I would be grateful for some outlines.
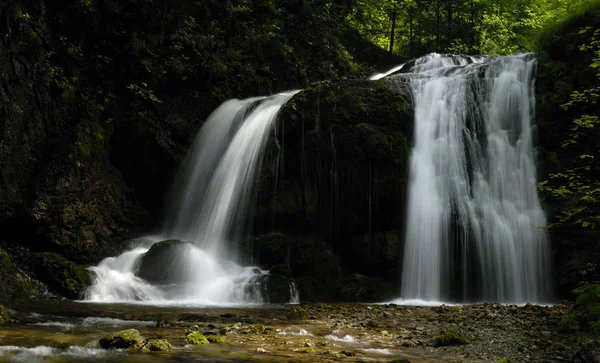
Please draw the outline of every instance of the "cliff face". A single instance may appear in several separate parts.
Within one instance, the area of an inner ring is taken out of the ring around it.
[[[348,51],[363,48],[365,43],[343,27],[344,12],[329,11],[321,2],[234,1],[226,3],[201,1],[171,2],[123,1],[85,1],[75,2],[14,0],[0,3],[0,211],[0,246],[22,271],[18,274],[43,280],[48,274],[35,266],[51,252],[53,262],[41,265],[72,271],[59,257],[84,265],[95,263],[119,250],[121,241],[156,226],[164,205],[163,196],[185,151],[204,118],[219,104],[229,98],[268,94],[288,88],[304,87],[312,81],[363,74],[366,63],[384,60],[384,51],[356,60]],[[12,289],[0,297],[9,301]]]

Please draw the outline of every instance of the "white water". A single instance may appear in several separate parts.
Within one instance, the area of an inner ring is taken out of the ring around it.
[[[534,84],[535,58],[529,54],[506,57],[472,58],[431,54],[416,61],[409,74],[394,76],[408,78],[413,93],[415,114],[415,141],[410,162],[409,194],[407,212],[407,229],[403,268],[401,298],[406,301],[438,302],[443,301],[496,301],[505,303],[546,302],[550,299],[549,245],[542,228],[547,224],[537,196],[532,126],[534,104]]]
[[[95,302],[129,302],[159,305],[221,305],[261,303],[266,301],[260,286],[259,278],[268,272],[252,267],[243,267],[238,264],[237,247],[243,237],[244,225],[256,176],[258,175],[263,151],[279,110],[297,91],[266,97],[227,101],[211,114],[199,133],[179,175],[172,194],[172,200],[162,233],[158,236],[147,237],[131,249],[118,256],[105,259],[97,266],[91,268],[95,275],[94,283],[85,292],[85,300]],[[177,258],[155,267],[174,277],[176,283],[154,285],[137,276],[141,259],[154,243],[169,239],[175,239],[192,242],[177,249]]]

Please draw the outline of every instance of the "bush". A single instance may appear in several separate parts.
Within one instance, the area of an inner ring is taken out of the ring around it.
[[[563,318],[560,323],[560,328],[564,330],[586,330],[600,335],[600,283],[580,283],[579,287],[571,292],[577,295],[575,304],[573,307]]]

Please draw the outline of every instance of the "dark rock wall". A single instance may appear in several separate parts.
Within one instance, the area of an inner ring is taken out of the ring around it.
[[[397,282],[402,240],[409,152],[412,138],[412,113],[405,97],[391,90],[385,82],[362,80],[316,84],[298,94],[282,109],[276,134],[268,150],[259,187],[255,229],[256,234],[274,231],[298,235],[309,234],[327,242],[333,253],[341,259],[339,264],[343,271],[384,277]]]

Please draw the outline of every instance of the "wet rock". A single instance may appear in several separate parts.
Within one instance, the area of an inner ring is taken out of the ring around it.
[[[4,303],[17,302],[30,299],[35,293],[31,280],[31,279],[18,269],[14,264],[12,260],[6,251],[0,249],[0,281],[3,281],[0,285],[0,302]]]
[[[35,263],[34,272],[37,278],[48,286],[50,290],[54,291],[62,296],[72,299],[79,299],[82,295],[85,289],[89,285],[90,279],[88,272],[82,266],[78,265],[55,253],[40,253],[35,256]]]
[[[292,298],[291,289],[292,280],[278,274],[269,273],[269,274],[258,276],[257,280],[260,285],[262,290],[267,298],[269,303],[273,303],[278,304],[291,302]]]
[[[446,331],[448,332],[443,332],[432,339],[430,343],[434,347],[439,347],[455,345],[464,345],[469,343],[469,340],[453,331]]]
[[[190,243],[177,240],[168,240],[156,243],[148,250],[140,260],[137,275],[142,278],[154,284],[171,284],[180,282],[185,278],[184,274],[185,266],[181,266],[183,256],[188,253],[192,246]]]
[[[4,307],[5,306],[0,305],[0,326],[9,322],[13,319],[15,312],[11,310]]]
[[[104,349],[130,349],[140,347],[142,343],[143,345],[144,339],[140,334],[138,330],[134,329],[129,329],[105,335],[99,341],[100,346]]]
[[[148,342],[143,346],[142,351],[147,352],[155,352],[164,351],[162,352],[170,351],[172,348],[171,344],[165,339],[156,339]]]

